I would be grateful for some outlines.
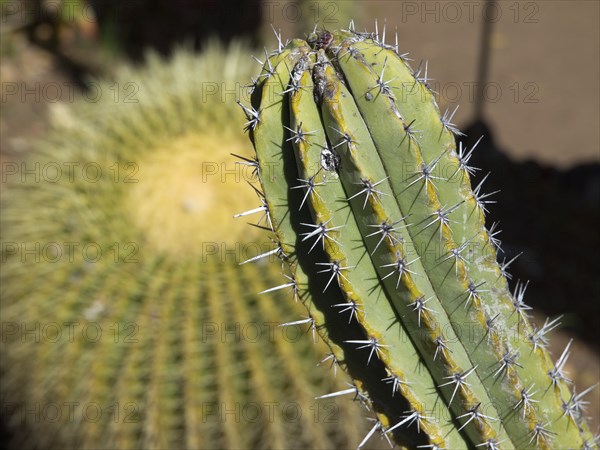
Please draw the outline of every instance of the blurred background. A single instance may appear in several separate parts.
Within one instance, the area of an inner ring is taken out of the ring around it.
[[[4,169],[25,160],[35,149],[34,142],[49,132],[53,110],[91,97],[96,79],[111,80],[122,66],[133,67],[144,65],[149,49],[168,58],[174,47],[184,45],[199,54],[214,37],[225,43],[241,41],[253,49],[277,45],[272,27],[281,32],[284,38],[303,37],[317,24],[329,30],[347,26],[352,17],[357,30],[373,30],[377,19],[380,32],[385,25],[389,43],[397,32],[401,52],[408,52],[414,68],[428,60],[428,73],[441,110],[461,104],[453,120],[467,136],[462,140],[469,148],[483,135],[472,160],[480,169],[475,184],[491,171],[484,190],[501,191],[492,197],[498,203],[490,205],[489,223],[498,222],[506,261],[522,253],[511,265],[513,280],[530,280],[526,302],[535,308],[534,322],[543,323],[545,317],[563,316],[561,329],[554,334],[551,351],[556,358],[571,337],[576,337],[567,370],[582,389],[599,381],[600,368],[597,329],[600,313],[600,81],[600,2],[591,1],[337,1],[301,1],[123,0],[1,1],[1,44],[0,45],[2,92],[0,119],[0,159],[5,184]],[[600,396],[598,388],[589,395],[592,432],[598,432]],[[2,408],[2,439],[9,439],[15,432]]]

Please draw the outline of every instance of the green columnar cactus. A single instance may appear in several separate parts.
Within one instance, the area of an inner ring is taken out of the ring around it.
[[[569,348],[553,363],[547,350],[547,333],[558,325],[556,319],[537,329],[530,324],[523,298],[526,286],[519,283],[511,294],[506,278],[507,264],[496,263],[498,242],[493,230],[486,230],[484,213],[490,196],[470,187],[470,152],[454,142],[460,131],[451,123],[453,112],[441,114],[427,82],[427,67],[413,71],[397,46],[385,43],[385,33],[358,33],[352,29],[311,34],[307,42],[295,39],[271,53],[255,83],[250,106],[241,104],[248,120],[246,126],[256,151],[255,164],[260,175],[261,207],[286,270],[287,283],[306,307],[316,329],[354,380],[354,389],[375,411],[378,417],[366,440],[377,431],[394,436],[398,443],[421,448],[507,448],[583,448],[594,445],[582,411],[582,393],[577,394],[563,370]]]
[[[259,229],[249,234],[245,224],[230,221],[233,209],[256,199],[253,192],[239,192],[235,185],[252,180],[252,167],[236,166],[228,152],[244,155],[250,146],[240,128],[243,116],[231,99],[253,70],[245,48],[234,44],[228,49],[213,44],[199,56],[180,49],[168,62],[152,55],[144,68],[128,68],[113,81],[95,84],[103,96],[94,104],[81,100],[56,110],[56,126],[23,164],[3,163],[7,183],[2,188],[2,323],[0,388],[3,422],[14,437],[11,448],[260,448],[346,448],[362,437],[363,415],[349,397],[319,405],[314,396],[347,388],[342,376],[331,377],[326,367],[306,370],[328,355],[324,345],[305,338],[302,327],[278,327],[281,320],[295,322],[304,312],[302,305],[285,301],[283,291],[257,296],[279,278],[280,263],[263,259],[256,264],[238,265],[241,258],[250,258],[266,247]]]

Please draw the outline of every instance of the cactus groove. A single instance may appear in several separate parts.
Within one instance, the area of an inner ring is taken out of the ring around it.
[[[595,444],[583,416],[581,394],[577,396],[563,369],[569,349],[554,363],[547,350],[547,333],[559,324],[554,320],[537,330],[529,323],[524,296],[526,285],[520,284],[510,293],[505,265],[497,264],[498,241],[484,223],[490,194],[481,193],[482,185],[472,188],[469,176],[477,169],[469,166],[470,150],[455,142],[462,134],[452,122],[453,111],[441,114],[427,80],[427,66],[412,70],[397,44],[385,44],[385,33],[358,33],[351,26],[349,30],[313,32],[306,41],[294,39],[270,52],[260,75],[255,79],[250,106],[241,104],[248,119],[246,127],[255,148],[262,211],[287,279],[277,288],[290,287],[308,310],[311,325],[331,348],[333,357],[353,378],[355,392],[375,411],[375,423],[359,447],[377,432],[394,438],[398,444],[424,448],[462,448],[517,449],[584,448]]]

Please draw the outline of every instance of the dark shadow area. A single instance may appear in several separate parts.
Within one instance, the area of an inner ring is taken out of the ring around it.
[[[15,31],[22,31],[25,35],[30,43],[43,50],[52,56],[55,64],[65,76],[69,78],[78,88],[87,90],[87,78],[99,75],[98,68],[87,62],[83,61],[79,61],[68,54],[63,47],[60,36],[63,29],[64,24],[59,15],[43,7],[41,0],[37,0],[27,4],[30,21]],[[3,16],[3,20],[7,19]]]
[[[81,89],[87,90],[90,77],[102,75],[102,68],[90,58],[81,58],[73,55],[68,43],[64,42],[65,29],[76,19],[85,22],[94,21],[98,31],[98,41],[90,51],[96,52],[103,48],[111,52],[125,56],[131,60],[141,62],[148,48],[167,56],[176,45],[184,43],[199,51],[207,40],[214,37],[225,43],[237,38],[243,38],[245,42],[255,45],[259,42],[259,31],[262,21],[262,8],[260,0],[247,0],[240,2],[229,0],[204,0],[196,2],[185,0],[90,0],[90,8],[78,13],[68,10],[63,17],[53,9],[44,8],[42,0],[30,0],[27,6],[28,22],[14,29],[25,33],[29,42],[49,53],[59,69]]]
[[[523,252],[510,266],[508,272],[512,274],[511,287],[519,280],[530,281],[525,299],[525,303],[548,316],[565,315],[561,321],[564,327],[598,349],[598,341],[594,331],[600,314],[600,283],[598,258],[600,254],[600,164],[583,165],[564,171],[541,165],[534,161],[519,163],[511,161],[505,152],[496,145],[494,137],[495,133],[486,122],[484,111],[486,103],[483,88],[489,80],[490,63],[492,58],[491,38],[494,26],[490,20],[483,20],[477,69],[478,90],[475,100],[475,120],[463,131],[468,135],[461,140],[469,149],[483,136],[471,159],[474,166],[481,168],[472,180],[472,187],[477,186],[486,175],[491,172],[482,189],[482,193],[500,191],[487,199],[497,203],[488,205],[486,224],[488,228],[495,222],[499,222],[498,229],[503,230],[498,237],[502,242],[499,262],[508,261]],[[486,0],[487,6],[493,7],[497,0]],[[526,118],[522,126],[527,127]]]
[[[196,2],[184,0],[92,0],[92,4],[102,36],[110,32],[111,38],[116,40],[128,56],[135,60],[141,60],[146,49],[152,48],[166,55],[176,43],[191,42],[197,50],[206,38],[216,36],[227,43],[234,38],[243,36],[255,44],[257,33],[261,23],[261,13],[262,9],[260,0],[246,0],[242,2],[231,0],[204,0]]]
[[[488,205],[489,212],[486,219],[488,228],[494,222],[499,222],[499,229],[504,230],[499,235],[504,253],[499,254],[500,263],[504,258],[508,261],[521,252],[524,252],[510,267],[509,272],[513,274],[512,287],[518,279],[531,281],[527,290],[526,303],[550,316],[564,315],[563,326],[597,347],[596,327],[600,311],[600,283],[598,259],[600,255],[600,164],[581,165],[566,171],[562,171],[533,162],[515,163],[494,143],[494,131],[487,126],[484,120],[479,120],[470,125],[465,131],[468,136],[462,140],[470,149],[479,137],[483,136],[471,160],[475,167],[482,168],[471,182],[474,188],[487,173],[491,172],[482,189],[484,193],[501,190],[490,198],[498,203]]]

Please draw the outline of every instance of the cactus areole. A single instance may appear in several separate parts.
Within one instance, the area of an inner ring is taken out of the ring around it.
[[[331,348],[331,360],[346,370],[353,382],[350,388],[330,396],[352,394],[375,413],[372,429],[358,445],[359,449],[375,434],[412,448],[457,449],[461,448],[514,449],[584,448],[595,444],[583,417],[582,393],[577,394],[564,369],[569,347],[554,362],[547,350],[547,333],[558,325],[557,319],[537,329],[528,320],[528,307],[523,301],[526,285],[518,283],[512,293],[507,282],[507,263],[498,264],[499,242],[496,231],[486,229],[485,214],[490,194],[482,194],[480,185],[472,189],[469,176],[477,169],[468,164],[471,151],[455,141],[462,133],[451,123],[453,112],[441,114],[427,80],[427,64],[413,71],[395,43],[385,43],[385,33],[359,33],[351,30],[314,33],[306,40],[292,40],[270,53],[252,87],[251,105],[241,105],[248,119],[246,126],[256,151],[255,165],[260,179],[259,206],[247,212],[262,212],[263,225],[271,232],[284,268],[284,283],[272,289],[289,288],[306,307],[313,327]]]

